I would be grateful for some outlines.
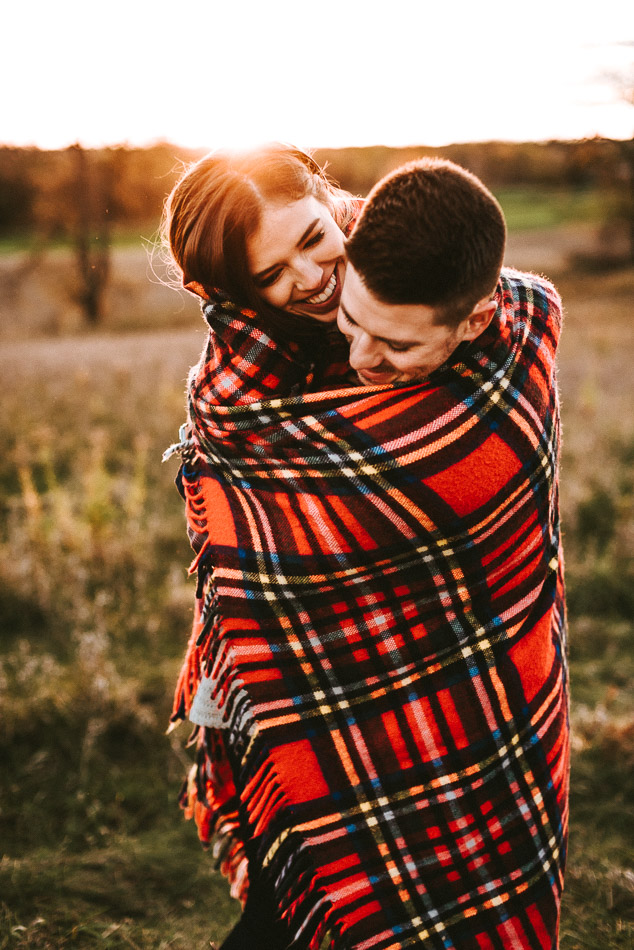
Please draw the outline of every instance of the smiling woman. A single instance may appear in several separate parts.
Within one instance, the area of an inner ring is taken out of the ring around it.
[[[177,184],[167,202],[162,234],[185,288],[208,301],[218,289],[228,294],[239,304],[256,312],[258,325],[285,343],[310,340],[312,346],[319,323],[335,323],[344,275],[343,238],[359,208],[359,201],[334,185],[309,155],[290,146],[277,143],[245,152],[215,151],[189,168]]]
[[[264,399],[292,396],[349,383],[346,339],[337,330],[336,319],[344,278],[344,240],[362,203],[333,185],[309,155],[286,145],[276,144],[245,153],[214,152],[188,169],[168,199],[162,232],[183,286],[200,297],[210,331],[201,359],[189,376],[189,421],[179,448],[183,461],[179,481],[188,506],[188,532],[196,557],[192,570],[199,570],[199,588],[192,635],[176,692],[173,721],[188,717],[197,727],[198,756],[182,802],[188,816],[195,816],[203,843],[213,840],[227,857],[222,863],[236,897],[248,897],[241,920],[222,950],[280,950],[289,944],[288,922],[282,919],[280,900],[258,853],[258,834],[247,816],[257,800],[244,787],[243,739],[229,726],[218,702],[219,682],[204,642],[219,615],[211,588],[203,590],[209,576],[211,536],[231,547],[236,539],[231,510],[204,455],[203,439],[217,432],[210,414],[216,404],[223,410]],[[192,509],[190,492],[195,484],[214,496],[213,528]]]

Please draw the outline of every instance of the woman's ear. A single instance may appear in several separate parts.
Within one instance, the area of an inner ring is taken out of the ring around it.
[[[203,286],[199,282],[195,281],[191,281],[183,284],[183,288],[197,295],[205,300],[208,299],[209,295]]]

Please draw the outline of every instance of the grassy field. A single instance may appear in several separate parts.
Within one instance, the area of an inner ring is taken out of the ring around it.
[[[173,486],[175,464],[160,465],[161,451],[173,440],[183,416],[185,374],[203,343],[201,322],[194,316],[186,329],[65,336],[7,341],[0,348],[2,395],[0,477],[1,532],[0,537],[0,714],[2,718],[0,800],[0,948],[116,948],[202,950],[223,937],[238,913],[209,855],[199,850],[194,829],[180,818],[175,801],[187,765],[186,730],[165,736],[171,692],[188,632],[193,591],[185,569],[189,556],[180,501]],[[564,418],[563,502],[569,588],[573,738],[571,849],[562,924],[562,950],[601,950],[633,946],[634,873],[627,844],[633,833],[634,718],[631,701],[634,679],[632,646],[634,517],[631,306],[634,272],[626,270],[595,276],[562,272],[557,279],[568,309],[560,365]]]

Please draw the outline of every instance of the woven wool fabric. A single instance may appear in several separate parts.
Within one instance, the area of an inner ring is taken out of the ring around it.
[[[389,950],[418,946],[464,950],[556,947],[567,830],[568,726],[565,626],[557,483],[559,423],[555,363],[562,311],[555,289],[541,278],[504,270],[497,291],[498,307],[491,327],[422,383],[398,387],[345,387],[312,392],[311,369],[253,327],[252,316],[222,298],[204,308],[212,334],[190,381],[190,438],[181,444],[189,526],[203,544],[193,566],[199,577],[196,623],[176,697],[174,719],[185,716],[201,675],[211,674],[226,730],[199,730],[199,757],[187,800],[204,841],[215,835],[224,843],[221,858],[238,894],[245,884],[236,802],[240,796],[263,874],[268,875],[297,946]],[[222,736],[240,762],[235,789],[223,756]],[[340,366],[321,386],[342,382]]]

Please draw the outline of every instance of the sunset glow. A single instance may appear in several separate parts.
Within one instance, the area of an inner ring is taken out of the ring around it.
[[[531,140],[601,136],[627,138],[633,134],[634,110],[624,100],[613,76],[631,73],[634,50],[634,4],[611,0],[589,7],[570,2],[537,0],[529,6],[496,0],[439,6],[419,0],[391,0],[380,17],[362,0],[325,0],[318,6],[283,0],[223,3],[212,0],[184,0],[183,4],[115,0],[98,7],[71,0],[46,5],[27,0],[4,13],[5,43],[0,71],[5,91],[0,124],[0,143],[56,148],[78,141],[90,146],[121,143],[146,144],[162,139],[189,146],[243,145],[276,138],[312,146],[440,144],[490,139]]]

